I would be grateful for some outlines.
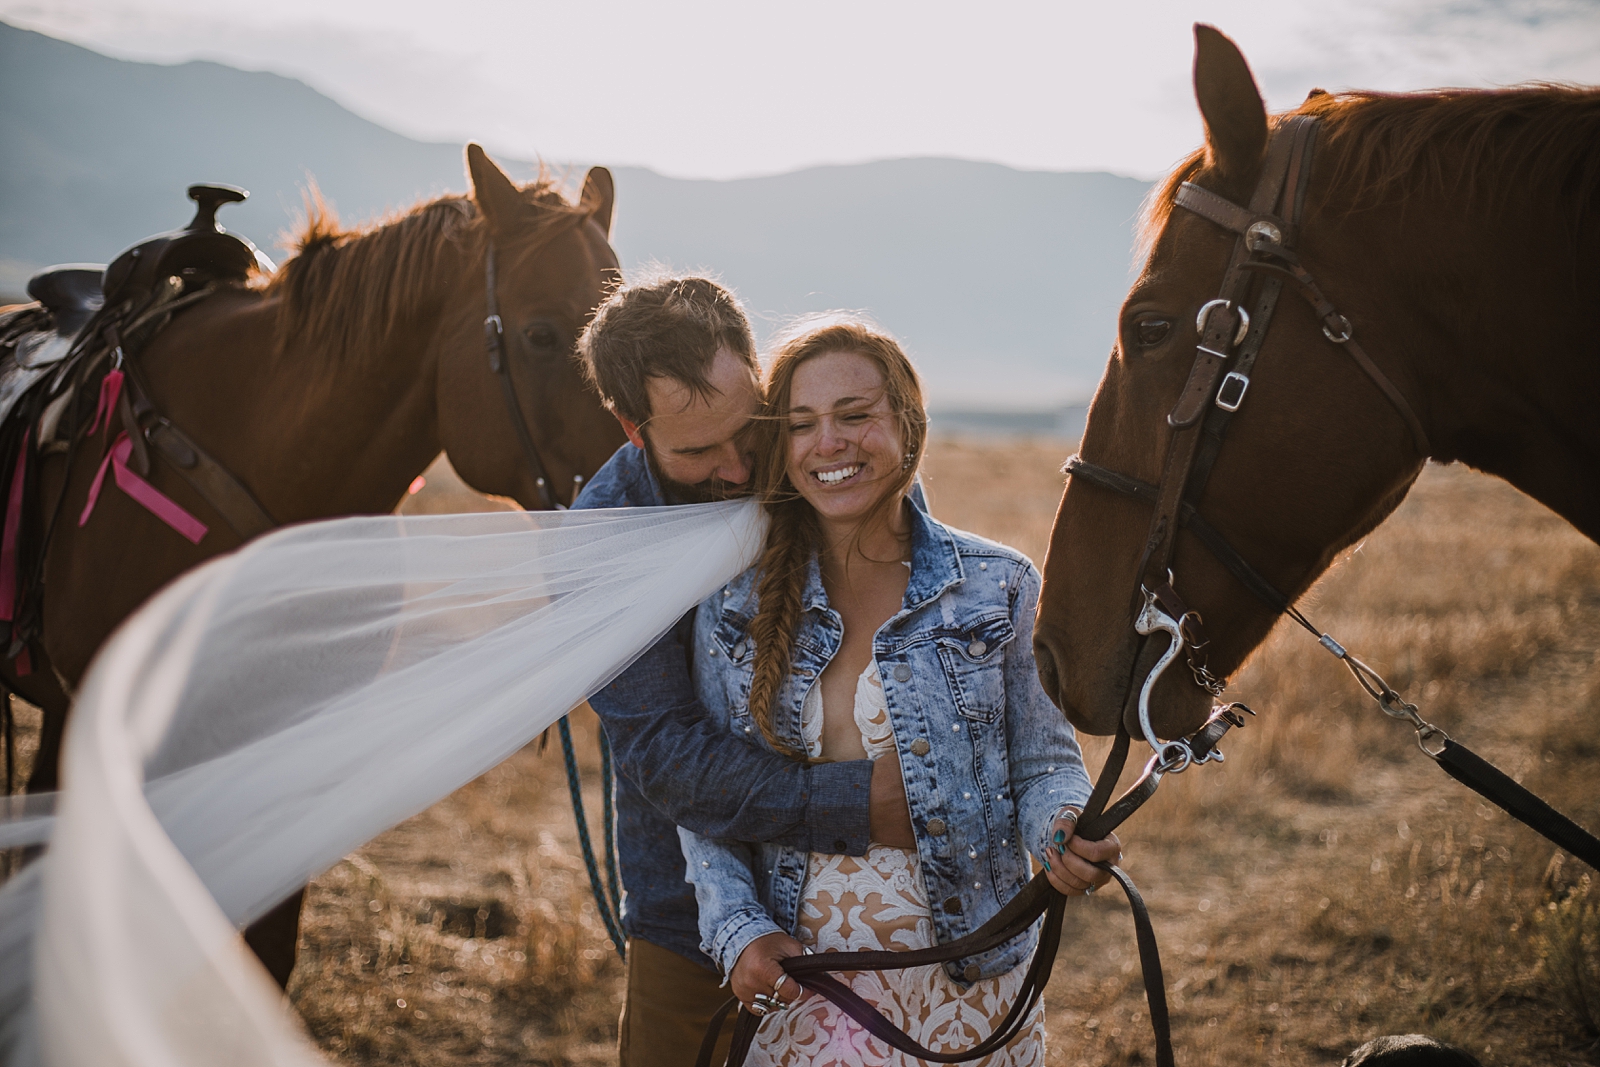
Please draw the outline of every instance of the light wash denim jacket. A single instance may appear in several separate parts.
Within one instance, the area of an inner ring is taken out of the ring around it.
[[[1064,805],[1084,805],[1091,787],[1072,728],[1044,693],[1037,676],[1031,642],[1040,577],[1026,557],[1004,546],[946,527],[919,510],[907,509],[912,525],[912,571],[901,610],[877,630],[873,642],[901,766],[937,943],[946,943],[977,929],[1020,891],[1031,874],[1027,848],[1042,860],[1051,822]],[[771,932],[795,933],[810,853],[791,846],[718,840],[679,828],[699,911],[702,949],[727,975],[748,943]],[[752,568],[702,604],[695,619],[695,680],[701,702],[713,717],[758,745],[764,742],[747,709],[755,652],[747,631],[757,607],[758,574]],[[790,673],[775,704],[775,731],[801,751],[802,702],[841,644],[843,623],[828,603],[816,559],[812,559]],[[993,950],[946,965],[951,978],[962,984],[1008,972],[1029,957],[1038,935],[1035,930]]]

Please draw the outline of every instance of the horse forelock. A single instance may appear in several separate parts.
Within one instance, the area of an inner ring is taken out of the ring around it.
[[[1335,168],[1327,184],[1344,208],[1353,209],[1424,193],[1450,193],[1491,210],[1508,197],[1566,205],[1579,222],[1600,195],[1600,89],[1547,83],[1534,83],[1501,89],[1444,89],[1407,93],[1356,91],[1314,94],[1295,110],[1273,117],[1274,123],[1292,115],[1313,115],[1323,120],[1319,154],[1332,159]],[[1206,182],[1209,167],[1205,148],[1193,152],[1151,190],[1142,211],[1138,235],[1141,255],[1148,253],[1170,218],[1179,186],[1186,181]]]
[[[365,225],[346,229],[314,186],[307,194],[304,218],[289,242],[295,251],[261,289],[267,296],[280,298],[278,345],[279,351],[315,346],[349,363],[375,354],[436,281],[439,256],[453,247],[482,244],[485,223],[472,198],[448,194]],[[517,244],[541,244],[589,216],[584,210],[566,199],[550,176],[542,175],[522,190],[524,200],[540,209],[519,222],[516,233]]]

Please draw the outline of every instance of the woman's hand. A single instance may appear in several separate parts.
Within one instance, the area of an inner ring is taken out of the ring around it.
[[[1110,880],[1110,873],[1093,865],[1098,862],[1116,863],[1121,857],[1120,842],[1115,833],[1110,834],[1102,841],[1092,841],[1076,836],[1075,831],[1079,812],[1068,807],[1055,819],[1044,859],[1047,878],[1058,891],[1066,895],[1087,894]]]
[[[799,941],[785,934],[775,932],[755,939],[741,952],[730,976],[731,989],[744,1008],[758,1014],[767,1013],[755,1001],[756,995],[775,996],[789,1006],[804,999],[807,993],[795,980],[787,976],[780,965],[780,960],[805,953],[805,948]]]

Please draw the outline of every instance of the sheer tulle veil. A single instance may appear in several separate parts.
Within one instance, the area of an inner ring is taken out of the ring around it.
[[[758,504],[748,501],[685,507],[599,511],[358,518],[290,527],[210,562],[172,584],[126,622],[102,650],[82,686],[68,733],[60,795],[17,802],[0,829],[0,847],[49,840],[45,854],[0,890],[0,1046],[9,1064],[190,1066],[322,1063],[239,938],[238,929],[360,844],[428,806],[504,759],[626,667],[685,612],[757,559],[766,525]]]

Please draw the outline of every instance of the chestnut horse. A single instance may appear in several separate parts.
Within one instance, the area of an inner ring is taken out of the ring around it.
[[[475,144],[466,150],[473,195],[435,199],[369,231],[342,231],[324,213],[312,211],[294,256],[259,287],[223,290],[182,313],[138,355],[159,410],[230,471],[279,523],[393,510],[409,485],[442,450],[472,487],[538,507],[542,499],[485,346],[486,256],[492,244],[511,381],[524,419],[560,504],[620,446],[623,434],[583,378],[573,354],[576,338],[619,271],[608,239],[613,203],[613,179],[603,167],[590,170],[574,206],[545,178],[519,189]],[[29,789],[52,789],[70,694],[107,635],[150,595],[182,572],[241,543],[226,521],[170,467],[160,460],[151,466],[150,482],[210,527],[194,545],[130,497],[106,486],[86,524],[57,522],[46,555],[42,638],[32,649],[32,672],[18,678],[9,662],[4,683],[44,710],[44,730]],[[82,511],[100,458],[98,448],[80,448],[70,471],[62,454],[46,458],[37,482],[42,500],[75,518]],[[288,980],[299,900],[279,909],[273,947],[252,942],[280,982]]]
[[[1238,405],[1194,509],[1292,603],[1346,549],[1391,514],[1429,459],[1459,461],[1501,477],[1560,514],[1593,540],[1600,537],[1600,337],[1592,327],[1600,285],[1600,91],[1542,85],[1490,91],[1455,90],[1408,94],[1314,92],[1295,113],[1319,119],[1294,254],[1328,300],[1317,310],[1285,283],[1247,386],[1218,396]],[[1093,466],[1156,485],[1178,432],[1167,423],[1197,361],[1197,314],[1216,297],[1236,246],[1236,233],[1176,201],[1184,182],[1246,205],[1265,168],[1269,138],[1290,116],[1268,117],[1246,61],[1227,37],[1201,25],[1193,74],[1207,139],[1152,195],[1147,222],[1148,257],[1121,310],[1116,343],[1088,415],[1080,456]],[[1035,646],[1043,685],[1077,728],[1100,735],[1115,732],[1120,720],[1137,738],[1136,693],[1165,639],[1141,643],[1132,626],[1152,505],[1083,476],[1072,476],[1062,498],[1047,556]],[[1177,533],[1170,571],[1184,602],[1204,618],[1209,671],[1224,679],[1264,640],[1278,617],[1198,541],[1192,526]],[[1153,690],[1153,729],[1163,739],[1189,734],[1208,716],[1213,696],[1183,669],[1166,671]],[[1353,333],[1374,366],[1367,370],[1339,333]],[[1325,335],[1327,302],[1349,321]],[[1249,283],[1257,295],[1270,272]]]

